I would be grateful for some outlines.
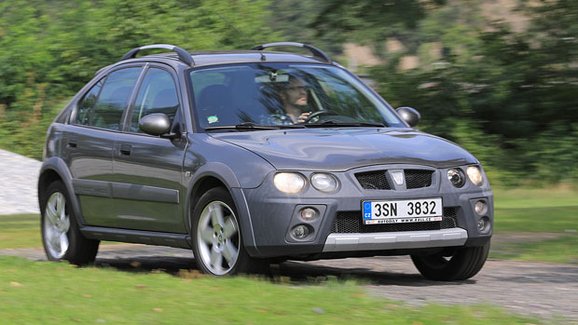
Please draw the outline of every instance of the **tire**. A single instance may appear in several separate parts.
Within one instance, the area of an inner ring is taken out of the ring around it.
[[[218,187],[209,190],[201,196],[192,213],[191,237],[193,242],[193,253],[200,271],[216,276],[226,276],[245,273],[262,273],[269,267],[266,260],[251,258],[247,253],[243,244],[237,211],[231,196],[226,189]]]
[[[62,182],[57,181],[50,184],[43,196],[43,200],[41,203],[41,226],[42,240],[46,257],[51,261],[60,261],[65,260],[71,263],[79,266],[93,263],[97,254],[100,241],[88,239],[83,236],[79,229],[76,217],[70,204],[70,196],[66,188]]]
[[[459,281],[469,279],[478,273],[482,268],[488,256],[490,245],[490,241],[483,246],[477,247],[465,247],[446,250],[436,254],[423,256],[421,255],[412,255],[411,257],[414,264],[421,274],[428,279],[438,281]]]

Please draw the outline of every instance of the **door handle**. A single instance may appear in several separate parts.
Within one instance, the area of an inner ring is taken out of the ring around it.
[[[120,153],[123,155],[130,155],[131,153],[132,146],[128,144],[121,144],[120,149]]]
[[[69,138],[67,142],[67,147],[72,148],[76,148],[78,145],[77,139],[75,138]]]

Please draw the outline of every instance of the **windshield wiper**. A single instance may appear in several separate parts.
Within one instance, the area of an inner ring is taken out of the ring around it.
[[[244,122],[236,125],[217,126],[209,127],[204,128],[206,131],[217,130],[237,130],[241,131],[264,130],[275,130],[287,128],[305,128],[301,125],[280,125],[276,126],[266,125],[262,125],[256,124],[252,122]]]
[[[373,122],[337,122],[330,120],[321,123],[309,124],[302,124],[308,127],[385,127],[385,125],[381,123]]]
[[[206,131],[215,130],[274,130],[279,128],[276,126],[265,126],[256,124],[252,122],[244,122],[236,125],[234,125],[214,126],[205,128]]]

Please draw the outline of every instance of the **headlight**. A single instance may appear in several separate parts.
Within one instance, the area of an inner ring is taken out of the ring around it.
[[[481,186],[483,182],[483,178],[482,173],[479,167],[477,166],[468,166],[466,170],[468,177],[472,183],[478,186]]]
[[[338,181],[334,176],[330,174],[320,173],[316,173],[311,176],[311,183],[314,188],[322,192],[333,192],[337,190],[338,186]]]
[[[290,194],[295,194],[299,192],[304,188],[306,184],[306,180],[302,175],[295,173],[279,173],[274,176],[274,184],[277,189],[282,192]]]
[[[465,184],[465,177],[461,169],[457,168],[456,168],[448,170],[447,175],[448,179],[455,187],[460,188]]]

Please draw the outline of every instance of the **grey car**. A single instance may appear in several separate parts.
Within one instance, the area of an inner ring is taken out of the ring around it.
[[[174,45],[158,44],[131,49],[121,60],[101,69],[58,115],[48,130],[44,158],[38,184],[43,243],[48,260],[66,260],[80,266],[94,261],[101,240],[150,244],[192,249],[200,271],[218,276],[265,271],[270,263],[293,259],[304,260],[393,255],[408,255],[425,278],[448,281],[468,279],[478,273],[487,259],[493,227],[493,193],[479,161],[464,149],[447,140],[413,129],[420,117],[414,108],[402,107],[395,110],[369,87],[318,49],[308,44],[284,42],[261,45],[246,51],[192,53]],[[274,47],[298,47],[308,55],[269,50]],[[152,49],[162,53],[136,57],[139,52]]]

